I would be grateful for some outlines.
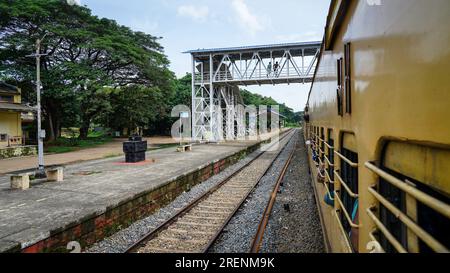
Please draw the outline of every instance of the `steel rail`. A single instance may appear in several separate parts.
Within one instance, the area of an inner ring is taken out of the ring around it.
[[[294,155],[296,144],[297,146],[297,141],[296,141],[288,159],[285,163],[281,173],[280,174],[277,179],[277,181],[274,187],[262,217],[260,221],[256,232],[251,244],[250,253],[258,253],[262,242],[265,230],[267,225],[274,205],[276,200],[277,193],[283,179],[292,159]]]
[[[271,163],[265,170],[261,176],[260,176],[255,184],[252,189],[251,189],[246,193],[244,198],[243,198],[239,204],[235,209],[229,216],[221,227],[219,231],[212,237],[206,248],[205,248],[203,252],[207,252],[222,232],[225,227],[228,223],[241,207],[244,202],[248,199],[248,197],[258,185],[259,183],[262,179],[267,173],[284,150],[288,145],[293,136],[288,141],[284,147],[278,152],[276,156]]]
[[[187,213],[193,208],[208,197],[219,189],[234,177],[256,160],[266,152],[262,152],[256,156],[231,174],[218,184],[213,187],[203,194],[195,199],[167,220],[159,225],[154,229],[147,233],[125,250],[125,253],[131,253],[135,252],[142,247],[149,241],[156,237],[159,233],[166,229],[178,219]],[[281,140],[288,136],[292,129],[286,131],[280,139]],[[239,208],[247,198],[247,195],[239,205]],[[210,242],[205,250],[206,251],[210,247],[212,243]],[[214,241],[217,238],[218,234],[214,237]],[[230,220],[228,218],[227,222]],[[267,139],[270,140],[271,138]]]

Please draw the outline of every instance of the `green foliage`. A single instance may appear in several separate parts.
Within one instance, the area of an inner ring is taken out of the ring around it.
[[[65,147],[81,147],[88,143],[75,142],[74,138],[65,139],[60,137],[62,128],[75,127],[81,128],[76,135],[93,143],[88,136],[90,126],[95,123],[115,130],[143,128],[147,134],[161,134],[168,133],[174,120],[170,115],[171,107],[181,104],[191,106],[191,75],[187,74],[179,79],[175,79],[174,75],[168,68],[169,62],[157,37],[141,32],[136,32],[109,19],[95,17],[87,7],[68,5],[64,0],[0,0],[0,80],[19,86],[22,90],[23,102],[34,104],[37,95],[34,90],[36,75],[35,59],[26,56],[35,52],[35,41],[46,35],[41,45],[41,52],[49,54],[41,58],[42,103],[45,127],[50,141],[56,140],[53,145],[60,151],[70,149]],[[245,104],[264,105],[279,104],[271,98],[257,95],[242,89],[242,95]],[[300,116],[284,104],[280,104],[280,113],[286,116],[288,122],[296,123]]]
[[[192,76],[189,72],[183,77],[181,78],[176,80],[175,85],[176,91],[176,95],[171,102],[172,107],[173,106],[178,105],[186,105],[190,107],[192,102],[191,101],[191,90]]]
[[[64,153],[71,152],[76,150],[76,148],[71,146],[48,146],[50,147],[46,147],[45,152],[48,153],[53,153],[51,154],[58,153]]]
[[[163,53],[163,48],[158,42],[159,38],[140,32],[135,32],[127,27],[119,25],[113,20],[93,16],[88,8],[75,5],[70,7],[65,1],[53,0],[23,0],[19,1],[0,1],[0,80],[6,80],[24,89],[24,101],[35,102],[35,96],[32,87],[35,80],[35,60],[26,56],[35,51],[35,40],[47,35],[42,44],[42,51],[49,54],[42,58],[42,83],[44,87],[42,102],[47,125],[53,138],[59,135],[61,126],[80,126],[80,137],[86,138],[90,123],[114,111],[116,107],[110,100],[111,89],[132,85],[146,86],[156,92],[151,96],[160,96],[167,98],[173,97],[173,74],[168,68],[169,61]],[[163,99],[156,108],[166,109],[167,99]],[[142,123],[141,119],[130,123]]]
[[[160,103],[164,100],[164,93],[157,87],[148,87],[140,85],[133,85],[111,90],[109,101],[112,106],[111,112],[105,112],[102,116],[103,123],[108,124],[110,128],[118,130],[125,128],[147,127],[147,125],[158,121],[158,117],[164,115],[167,110],[165,105]]]
[[[112,137],[102,135],[97,137],[88,137],[85,139],[73,138],[61,137],[47,144],[44,150],[48,153],[62,153],[69,152],[81,149],[94,147],[100,145],[104,144],[111,141]]]
[[[302,117],[302,112],[293,112],[293,109],[287,106],[283,103],[279,103],[271,97],[266,97],[258,94],[252,93],[249,91],[244,89],[240,89],[240,92],[245,105],[256,105],[254,106],[264,105],[268,106],[275,105],[279,105],[279,110],[280,114],[286,117],[285,120],[286,124],[292,127],[297,126]]]
[[[173,85],[174,91],[170,97],[163,96],[164,101],[165,100],[164,104],[167,105],[166,110],[166,114],[158,116],[156,121],[149,124],[147,128],[147,133],[160,134],[170,134],[170,130],[172,125],[176,118],[170,117],[170,113],[173,107],[177,105],[182,105],[191,106],[191,74],[187,73],[183,78],[177,79],[173,81]]]

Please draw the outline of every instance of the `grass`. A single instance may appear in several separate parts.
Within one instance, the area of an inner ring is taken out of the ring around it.
[[[90,134],[87,139],[80,139],[73,137],[63,137],[59,138],[52,142],[46,144],[45,152],[50,153],[65,153],[87,148],[90,148],[104,144],[111,141],[112,137],[101,135],[96,134],[95,136]]]
[[[89,132],[87,139],[79,139],[77,130],[70,128],[63,131],[62,137],[58,138],[54,141],[46,143],[44,151],[47,153],[65,153],[98,146],[112,141],[113,137],[105,135],[105,133],[101,131],[93,131]],[[171,143],[165,144],[157,144],[156,147],[149,148],[148,150],[156,150],[176,146],[179,144]],[[105,156],[105,158],[116,157],[122,154],[116,154],[112,153]]]
[[[285,124],[286,129],[287,128],[295,128],[300,126],[300,125],[299,123],[291,122],[293,123],[287,122]]]
[[[76,149],[75,147],[59,146],[48,146],[50,147],[46,147],[45,150],[46,153],[65,153],[75,151]]]

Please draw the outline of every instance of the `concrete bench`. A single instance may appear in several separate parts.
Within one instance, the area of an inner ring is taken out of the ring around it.
[[[190,144],[186,144],[188,145],[181,145],[177,147],[177,151],[180,152],[192,151],[192,145]]]
[[[11,173],[10,176],[11,189],[18,189],[25,190],[29,188],[30,186],[30,176],[35,175],[36,175],[36,170],[32,170],[34,171],[27,171]],[[46,181],[54,181],[58,182],[63,181],[64,178],[63,173],[63,169],[65,169],[61,166],[50,166],[52,167],[45,168],[45,173],[47,178]]]
[[[57,167],[52,167],[45,169],[45,172],[47,177],[47,181],[54,181],[58,182],[63,181],[64,177],[63,172],[63,167],[59,166]]]
[[[30,175],[32,175],[35,173],[33,172],[25,172],[23,173],[11,174],[10,179],[11,185],[11,189],[18,189],[25,190],[29,188],[30,184]]]

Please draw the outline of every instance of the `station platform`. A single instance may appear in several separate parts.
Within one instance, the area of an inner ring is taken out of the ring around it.
[[[64,182],[32,182],[28,190],[11,190],[8,176],[0,176],[0,252],[66,252],[66,244],[71,241],[78,241],[83,248],[154,212],[174,199],[182,192],[218,173],[260,147],[266,137],[256,141],[236,141],[217,144],[203,144],[195,145],[192,151],[181,153],[174,147],[146,152],[147,161],[134,164],[124,164],[124,157],[117,157],[92,161],[64,166]]]

